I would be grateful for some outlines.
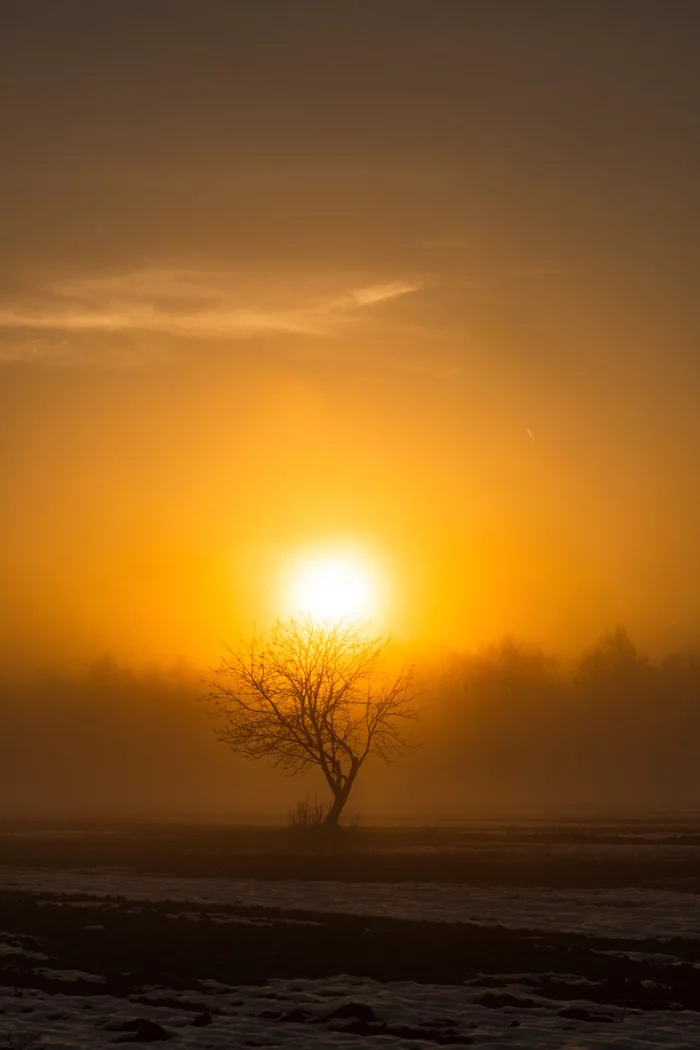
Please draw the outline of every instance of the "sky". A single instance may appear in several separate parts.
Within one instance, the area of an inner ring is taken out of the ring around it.
[[[0,457],[2,505],[0,661],[6,668],[79,668],[106,653],[133,666],[215,663],[221,645],[280,614],[280,580],[300,549],[359,549],[374,567],[385,595],[384,626],[400,639],[422,645],[472,648],[508,633],[562,652],[578,650],[618,623],[653,652],[700,644],[698,414],[700,95],[697,73],[700,8],[694,1],[352,0],[219,2],[5,0],[0,7]]]

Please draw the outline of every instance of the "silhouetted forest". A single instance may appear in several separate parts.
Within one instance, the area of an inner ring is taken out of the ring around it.
[[[517,803],[559,811],[568,807],[621,808],[694,807],[700,803],[700,767],[697,756],[700,733],[700,655],[694,652],[673,653],[656,663],[637,649],[624,628],[606,635],[574,664],[565,665],[539,649],[506,639],[477,653],[454,657],[435,684],[435,702],[426,710],[427,727],[452,775],[455,792],[461,800],[472,791],[474,798],[508,807]]]
[[[356,807],[366,813],[468,814],[643,811],[700,808],[700,654],[680,652],[655,661],[637,650],[625,630],[616,630],[571,664],[509,638],[474,653],[455,654],[418,665],[425,708],[415,732],[416,747],[390,769],[368,766],[364,783],[358,786]],[[136,672],[105,658],[82,675],[40,674],[3,681],[0,780],[4,813],[51,812],[284,814],[291,798],[309,787],[303,777],[293,786],[277,772],[237,759],[215,743],[211,723],[194,699],[200,690],[199,675],[192,670]]]

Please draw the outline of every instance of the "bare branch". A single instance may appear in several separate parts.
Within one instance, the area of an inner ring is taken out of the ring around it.
[[[322,772],[336,800],[336,818],[364,761],[373,753],[389,764],[409,745],[407,723],[418,718],[412,668],[404,668],[393,680],[386,674],[385,665],[389,641],[369,637],[362,625],[347,620],[331,625],[319,625],[309,621],[279,621],[267,638],[257,636],[239,650],[227,648],[203,699],[212,705],[212,714],[221,721],[216,737],[248,760],[263,759],[291,774],[316,765]]]

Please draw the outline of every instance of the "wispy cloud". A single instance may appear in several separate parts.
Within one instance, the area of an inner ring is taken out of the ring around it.
[[[356,289],[351,293],[349,305],[363,306],[395,298],[418,290],[419,284],[402,281],[393,281],[386,283],[373,285]]]
[[[419,281],[401,279],[354,283],[312,278],[302,281],[283,277],[270,281],[232,274],[206,274],[172,270],[148,270],[113,276],[64,279],[52,283],[30,294],[0,301],[0,328],[5,334],[55,332],[57,337],[85,333],[155,333],[172,336],[210,338],[281,334],[327,335],[358,319],[368,307],[415,292],[421,286]]]

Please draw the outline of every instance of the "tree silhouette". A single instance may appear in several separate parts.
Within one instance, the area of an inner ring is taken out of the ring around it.
[[[214,703],[214,713],[221,721],[217,738],[248,759],[265,759],[291,775],[310,767],[319,767],[334,797],[323,824],[335,828],[365,759],[374,753],[389,763],[407,747],[406,723],[420,714],[412,691],[413,669],[403,670],[394,678],[386,674],[387,640],[368,637],[361,626],[348,620],[326,626],[310,620],[278,622],[269,637],[254,637],[248,645],[238,650],[228,649],[203,699]]]
[[[620,679],[634,675],[638,675],[649,668],[649,661],[638,652],[626,629],[620,627],[602,636],[596,646],[581,658],[577,673],[579,679]]]

